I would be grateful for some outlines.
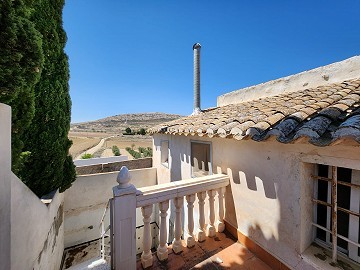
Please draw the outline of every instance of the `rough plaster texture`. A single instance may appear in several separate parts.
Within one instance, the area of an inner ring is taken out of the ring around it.
[[[109,199],[113,197],[112,188],[118,184],[116,180],[118,172],[111,172],[109,173],[105,173],[89,175],[78,176],[72,187],[65,191],[65,203],[64,207],[65,213],[65,248],[70,247],[82,243],[100,238],[99,227],[100,221],[107,203]],[[148,168],[144,169],[129,170],[132,178],[131,181],[137,188],[150,185],[156,185],[156,168]],[[142,218],[140,211],[137,211],[138,221],[140,222]],[[106,227],[109,223],[109,211],[106,217]]]
[[[353,57],[342,61],[293,75],[274,80],[268,82],[234,91],[222,95],[217,98],[217,106],[222,106],[244,102],[257,99],[264,97],[274,96],[282,93],[291,92],[338,82],[350,79],[358,78],[360,73],[360,56],[355,56]]]
[[[0,268],[5,267],[2,269],[10,269],[10,264],[11,258],[10,247],[11,225],[10,227],[11,217],[11,108],[4,104],[0,103],[0,252],[0,258],[1,264]]]
[[[360,169],[360,146],[334,146],[321,148],[310,145],[295,144],[287,145],[276,142],[269,142],[237,141],[228,139],[175,136],[156,134],[154,138],[154,166],[161,169],[160,156],[160,141],[168,138],[171,156],[169,170],[158,169],[158,179],[163,182],[190,178],[190,140],[211,141],[213,155],[213,172],[220,170],[230,176],[231,184],[227,189],[226,198],[226,220],[242,233],[253,240],[273,255],[292,268],[296,269],[297,265],[304,267],[300,254],[312,243],[312,204],[311,200],[313,183],[309,177],[314,171],[315,166],[309,163],[318,163],[348,167],[355,169]],[[197,209],[195,208],[194,218],[197,223]],[[184,216],[186,232],[186,207]]]
[[[20,269],[24,270],[29,269],[59,270],[60,266],[64,247],[63,229],[64,231],[63,212],[64,198],[63,194],[56,192],[50,204],[45,204],[12,173],[11,184],[11,269]]]
[[[152,159],[151,157],[149,158],[145,158],[130,160],[123,161],[119,162],[104,164],[93,165],[87,166],[82,166],[76,167],[77,176],[78,175],[82,175],[93,174],[109,172],[119,171],[122,166],[126,166],[130,170],[145,168],[151,168],[152,166]]]

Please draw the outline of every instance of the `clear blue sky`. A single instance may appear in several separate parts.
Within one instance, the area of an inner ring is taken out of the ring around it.
[[[258,1],[215,1],[211,0],[185,1],[161,0],[143,1],[129,0],[125,1],[115,0],[67,0],[63,13],[64,27],[68,36],[66,50],[70,60],[70,90],[72,101],[72,122],[88,121],[118,114],[142,112],[162,112],[186,115],[192,113],[193,99],[193,56],[192,45],[196,42],[201,43],[201,107],[206,108],[216,106],[216,97],[227,92],[335,62],[360,54],[360,0],[326,1]]]

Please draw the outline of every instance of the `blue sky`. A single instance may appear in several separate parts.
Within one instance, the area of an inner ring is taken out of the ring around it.
[[[202,0],[194,1],[186,0],[180,1],[164,0],[160,1],[112,0],[67,0],[63,12],[64,27],[68,37],[66,49],[70,63],[70,92],[72,100],[72,122],[87,121],[124,113],[149,112],[162,112],[186,115],[192,113],[193,99],[193,56],[192,45],[196,42],[201,43],[201,108],[216,107],[216,97],[227,92],[332,63],[360,54],[360,0],[326,1],[259,1],[224,1]]]

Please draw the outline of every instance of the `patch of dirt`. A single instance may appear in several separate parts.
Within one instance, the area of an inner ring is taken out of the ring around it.
[[[101,138],[87,137],[69,137],[69,139],[73,141],[73,143],[69,150],[70,155],[74,158],[83,152],[91,148],[96,145],[100,142]]]

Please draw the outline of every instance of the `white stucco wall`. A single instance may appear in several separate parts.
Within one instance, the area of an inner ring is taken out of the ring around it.
[[[1,267],[4,267],[4,269],[10,269],[11,254],[10,251],[10,240],[11,228],[10,224],[11,220],[11,108],[4,104],[0,103],[0,252],[0,257]]]
[[[233,91],[220,96],[217,99],[217,106],[226,106],[224,105],[239,103],[257,99],[264,97],[273,96],[283,93],[297,91],[309,88],[313,88],[322,85],[341,82],[349,79],[358,78],[360,71],[360,56],[354,56],[354,57],[338,62],[325,66],[306,71],[293,75],[266,82],[261,84]]]
[[[47,270],[58,270],[60,267],[64,246],[63,230],[64,226],[63,219],[63,193],[56,193],[53,198],[50,204],[46,205],[20,180],[12,173],[11,184],[11,269],[34,270],[40,269]]]
[[[65,213],[65,248],[96,239],[100,238],[99,227],[100,221],[104,211],[107,202],[113,196],[112,192],[112,188],[118,184],[116,180],[118,172],[113,172],[109,173],[104,173],[89,175],[78,176],[72,187],[65,191],[65,203],[64,207]],[[131,181],[137,188],[150,185],[156,185],[156,168],[148,168],[144,169],[129,170],[132,178]],[[108,225],[109,217],[109,211],[106,217],[107,222],[106,226]]]
[[[128,160],[128,157],[126,156],[114,156],[112,157],[93,158],[87,159],[78,159],[73,161],[76,167],[77,166],[85,166],[101,164],[105,164],[110,163],[123,161]]]
[[[215,172],[219,169],[230,176],[231,182],[226,194],[226,220],[239,230],[243,234],[247,236],[285,263],[294,268],[300,261],[300,254],[307,248],[312,241],[312,228],[310,223],[312,219],[312,204],[311,200],[313,183],[308,177],[315,167],[309,163],[318,163],[348,167],[355,169],[360,169],[360,146],[336,146],[319,148],[314,146],[297,144],[287,145],[276,142],[237,141],[233,139],[207,138],[179,136],[172,136],[156,134],[154,138],[154,166],[161,168],[159,163],[160,149],[160,140],[169,139],[171,157],[169,171],[158,170],[158,179],[162,179],[162,182],[190,178],[190,140],[207,141],[212,142],[213,171]]]

